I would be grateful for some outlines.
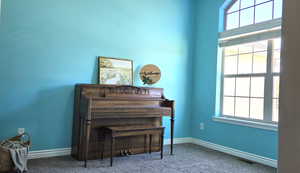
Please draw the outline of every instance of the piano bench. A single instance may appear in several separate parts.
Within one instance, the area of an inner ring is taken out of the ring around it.
[[[164,127],[158,126],[160,127],[150,126],[114,126],[110,127],[105,127],[104,130],[104,135],[109,137],[111,146],[110,155],[110,164],[112,167],[113,161],[113,156],[114,150],[115,138],[121,137],[138,136],[142,136],[140,135],[146,136],[150,135],[149,146],[149,153],[151,153],[152,140],[152,136],[155,135],[160,135],[160,145],[161,151],[160,149],[161,155],[161,159],[163,159],[163,153],[164,133]],[[103,158],[103,152],[101,157]],[[103,149],[102,151],[104,151],[104,147]]]

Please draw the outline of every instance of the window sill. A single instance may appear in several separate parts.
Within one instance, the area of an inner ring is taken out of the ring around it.
[[[276,124],[267,123],[251,121],[238,119],[225,117],[215,117],[217,116],[213,117],[213,121],[227,123],[237,125],[250,127],[273,131],[278,131],[278,125]]]

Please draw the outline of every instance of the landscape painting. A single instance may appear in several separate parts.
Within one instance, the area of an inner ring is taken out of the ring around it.
[[[100,84],[119,85],[133,85],[133,64],[132,60],[126,59],[115,58],[105,57],[98,57],[99,65],[99,82]]]

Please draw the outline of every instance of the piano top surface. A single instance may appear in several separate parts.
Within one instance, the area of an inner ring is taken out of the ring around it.
[[[132,88],[140,88],[149,89],[153,89],[158,90],[156,89],[163,90],[163,88],[151,87],[138,86],[124,85],[117,85],[101,84],[76,84],[76,87],[85,88],[119,88],[123,87]]]
[[[104,85],[88,84],[90,85],[84,84],[79,85],[75,86],[80,89],[80,95],[83,95],[88,98],[99,99],[108,99],[106,100],[115,99],[127,99],[131,100],[138,99],[164,99],[163,93],[163,89],[161,88],[140,87],[132,86],[126,86],[122,85],[118,86],[114,85]]]

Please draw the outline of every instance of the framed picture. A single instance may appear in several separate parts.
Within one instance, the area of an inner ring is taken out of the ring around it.
[[[133,61],[128,59],[113,58],[100,56],[98,59],[99,67],[98,65],[99,71],[99,80],[98,78],[99,84],[124,85],[133,85]]]

